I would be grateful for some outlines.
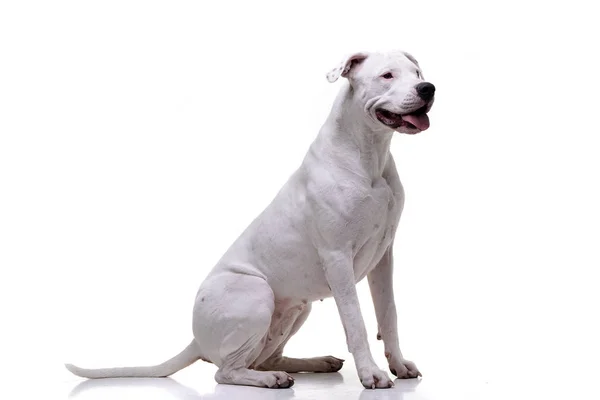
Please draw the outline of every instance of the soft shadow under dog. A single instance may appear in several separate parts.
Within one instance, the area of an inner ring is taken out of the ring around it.
[[[405,398],[405,394],[415,391],[416,387],[421,383],[421,379],[396,379],[394,382],[394,387],[389,389],[364,389],[359,396],[359,400],[402,400]],[[412,399],[415,395],[410,395],[406,398]]]
[[[168,393],[176,399],[187,400],[199,400],[205,398],[193,389],[182,384],[170,378],[108,378],[104,379],[95,379],[85,380],[73,388],[69,395],[69,399],[74,399],[87,392],[95,391],[99,392],[105,389],[113,388],[124,388],[151,389]]]
[[[195,390],[178,382],[171,378],[107,378],[105,379],[92,379],[83,381],[73,388],[69,395],[69,399],[76,399],[85,393],[94,391],[100,394],[106,389],[129,389],[133,388],[141,391],[150,389],[166,393],[175,399],[182,400],[211,400],[224,399],[243,398],[247,400],[284,400],[294,398],[294,393],[293,389],[266,389],[246,386],[228,385],[216,384],[212,393],[203,394],[201,395]],[[326,381],[334,382],[336,379],[327,379]],[[325,382],[322,378],[319,382]]]

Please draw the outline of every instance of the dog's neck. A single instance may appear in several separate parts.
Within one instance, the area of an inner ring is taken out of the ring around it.
[[[389,130],[374,131],[369,121],[365,121],[366,117],[364,107],[349,83],[345,82],[334,103],[331,112],[319,134],[323,145],[329,147],[329,155],[334,158],[338,165],[368,180],[372,181],[381,177],[388,159],[393,131]]]

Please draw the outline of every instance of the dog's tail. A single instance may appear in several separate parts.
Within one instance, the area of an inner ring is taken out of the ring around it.
[[[132,367],[93,369],[88,369],[80,368],[71,364],[65,364],[66,368],[74,374],[81,377],[93,379],[102,378],[131,377],[166,377],[192,364],[196,361],[201,358],[200,350],[195,340],[191,340],[193,341],[182,351],[177,355],[161,364],[154,366]]]

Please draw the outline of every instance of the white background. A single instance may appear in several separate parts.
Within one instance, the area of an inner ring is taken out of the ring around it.
[[[414,54],[437,89],[430,130],[413,137],[398,135],[391,146],[408,197],[396,242],[396,287],[402,350],[420,366],[431,393],[440,391],[442,398],[485,384],[488,396],[499,393],[559,395],[594,386],[598,375],[600,224],[598,89],[597,17],[589,1],[504,1],[496,3],[469,1],[185,2],[150,1],[54,2],[7,1],[0,5],[0,303],[3,324],[0,369],[4,378],[21,388],[17,397],[29,398],[37,390],[63,399],[79,381],[62,368],[63,361],[91,367],[158,363],[178,352],[191,338],[191,305],[200,282],[240,232],[270,201],[301,160],[328,113],[339,84],[329,84],[324,76],[347,52],[401,48]],[[332,354],[347,359],[345,385],[358,384],[333,299],[316,304],[307,323],[289,345],[288,354],[302,356]],[[386,368],[381,342],[375,341],[376,326],[367,284],[359,284],[359,294],[375,358]],[[214,366],[198,363],[180,374],[200,393],[213,391]]]

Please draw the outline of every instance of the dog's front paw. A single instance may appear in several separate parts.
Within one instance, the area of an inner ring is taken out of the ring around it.
[[[396,360],[392,359],[389,362],[389,367],[392,374],[401,379],[417,378],[423,375],[421,373],[413,362],[403,359]]]
[[[390,388],[394,386],[393,382],[389,378],[387,374],[376,366],[361,368],[358,371],[359,377],[363,386],[368,389],[383,388]]]

